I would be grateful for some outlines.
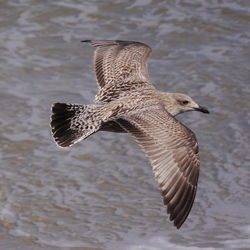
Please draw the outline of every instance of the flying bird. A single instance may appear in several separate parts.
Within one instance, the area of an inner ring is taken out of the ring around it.
[[[180,228],[186,219],[192,207],[196,193],[200,165],[197,140],[194,133],[174,117],[181,113],[191,111],[199,111],[205,113],[209,113],[208,109],[199,105],[190,97],[184,94],[163,92],[157,90],[150,81],[147,68],[147,62],[152,50],[148,45],[140,42],[112,40],[85,40],[81,42],[89,43],[96,48],[94,55],[94,67],[99,91],[95,98],[95,105],[56,103],[52,106],[51,124],[52,132],[55,142],[62,147],[68,147],[99,131],[106,131],[131,134],[150,160],[154,174],[159,186],[164,204],[167,208],[167,212],[176,227]]]

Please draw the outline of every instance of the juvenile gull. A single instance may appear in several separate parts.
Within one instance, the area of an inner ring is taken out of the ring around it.
[[[99,91],[95,98],[96,105],[56,103],[52,106],[51,126],[54,139],[57,144],[62,147],[69,147],[94,133],[98,131],[129,132],[141,147],[150,160],[155,177],[159,185],[164,203],[167,207],[167,212],[176,227],[180,228],[186,219],[192,207],[196,193],[199,170],[198,144],[194,133],[175,118],[178,114],[189,111],[199,111],[205,113],[210,113],[206,108],[199,105],[186,95],[178,93],[164,93],[155,89],[149,79],[147,67],[147,61],[152,49],[145,44],[139,42],[127,41],[97,40],[84,40],[96,48],[94,56],[94,65]]]

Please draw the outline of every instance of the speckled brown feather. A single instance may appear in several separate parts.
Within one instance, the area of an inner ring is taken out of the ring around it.
[[[52,108],[51,124],[53,136],[58,145],[64,147],[70,146],[79,141],[100,130],[116,132],[130,132],[149,158],[165,204],[170,218],[179,229],[186,219],[192,207],[196,193],[199,171],[199,159],[197,142],[194,133],[173,117],[178,114],[193,110],[209,113],[207,109],[198,105],[188,96],[178,93],[164,93],[155,89],[148,79],[147,60],[151,52],[151,48],[142,43],[129,41],[85,40],[93,45],[96,49],[94,59],[95,69],[99,91],[95,100],[99,105],[85,105],[56,103]],[[184,108],[185,103],[193,104],[189,108]]]
[[[149,81],[147,66],[147,61],[152,49],[144,43],[127,41],[91,40],[86,40],[82,42],[89,42],[92,46],[96,47],[94,58],[94,67],[98,85],[100,89],[99,93],[96,96],[96,103],[106,103],[125,95],[128,95],[130,91],[137,90],[141,88],[154,88],[152,84]]]
[[[186,219],[192,207],[196,192],[199,173],[199,165],[198,146],[195,136],[192,131],[187,128],[160,106],[159,108],[146,111],[130,115],[118,120],[118,123],[126,130],[131,133],[134,138],[138,143],[149,158],[151,162],[155,176],[160,188],[164,203],[167,207],[167,211],[170,215],[170,220],[173,220],[176,227],[179,229]]]
[[[59,103],[55,103],[52,107],[51,123],[50,123],[54,140],[60,147],[67,147],[71,146],[81,140],[86,138],[98,130],[101,126],[101,120],[99,112],[99,107],[92,105],[71,104]]]

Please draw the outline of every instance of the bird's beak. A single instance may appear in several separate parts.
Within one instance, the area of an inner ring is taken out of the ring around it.
[[[199,111],[203,113],[210,113],[207,108],[203,106],[199,106],[199,107],[194,109],[197,111]]]

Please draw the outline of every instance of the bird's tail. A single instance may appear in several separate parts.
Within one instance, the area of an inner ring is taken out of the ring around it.
[[[62,147],[66,147],[71,146],[76,143],[85,138],[98,131],[101,125],[101,121],[99,109],[100,107],[92,105],[83,105],[73,104],[59,103],[55,103],[52,107],[51,123],[52,133],[56,143]]]

